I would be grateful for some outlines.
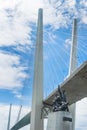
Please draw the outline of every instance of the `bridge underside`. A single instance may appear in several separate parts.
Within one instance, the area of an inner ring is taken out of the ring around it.
[[[87,97],[87,61],[81,65],[78,69],[75,70],[77,71],[73,71],[75,72],[70,75],[72,76],[70,76],[66,79],[65,80],[60,86],[62,89],[63,90],[65,90],[67,94],[68,100],[70,105],[80,100],[85,97]],[[13,130],[19,130],[17,129],[21,128],[26,125],[30,124],[30,117],[31,113],[29,113],[16,124],[10,129]],[[56,93],[57,93],[57,89],[47,97],[44,101],[46,103],[52,105],[52,102],[54,98]]]
[[[87,61],[85,62],[77,69],[75,69],[77,70],[73,72],[75,73],[73,73],[67,78],[65,80],[60,86],[62,89],[63,90],[65,90],[67,94],[68,100],[68,101],[70,105],[80,100],[85,97],[87,97]],[[52,105],[52,102],[57,92],[57,89],[49,95],[44,101],[44,102],[49,104]]]
[[[30,122],[31,112],[26,115],[19,121],[10,129],[12,130],[17,130],[29,124],[30,124]]]

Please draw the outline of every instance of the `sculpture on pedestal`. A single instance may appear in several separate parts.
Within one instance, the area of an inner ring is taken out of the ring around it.
[[[55,96],[55,97],[53,101],[53,112],[60,111],[69,111],[68,106],[69,103],[67,101],[66,94],[65,90],[61,91],[63,90],[59,87],[61,86],[58,86],[58,92]]]

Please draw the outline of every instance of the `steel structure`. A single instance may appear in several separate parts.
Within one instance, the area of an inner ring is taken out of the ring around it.
[[[63,90],[65,90],[66,91],[69,103],[69,105],[73,105],[71,104],[75,103],[80,100],[86,97],[87,97],[87,61],[85,62],[72,73],[60,86],[62,89]],[[20,128],[26,125],[30,124],[30,118],[31,118],[30,114],[27,114],[23,119],[23,120],[21,119],[18,123],[13,126],[14,127],[10,129],[13,130],[19,130],[14,126],[20,126],[17,128]],[[51,107],[54,98],[58,90],[59,89],[55,89],[47,98],[42,101],[45,102],[45,103],[50,105]]]
[[[17,123],[10,129],[13,130],[17,130],[28,124],[31,124],[31,130],[43,130],[43,120],[41,115],[41,111],[43,107],[44,109],[43,105],[51,106],[56,93],[57,93],[57,89],[50,94],[45,100],[43,100],[43,30],[43,13],[42,9],[39,9],[38,18],[37,38],[36,44],[35,63],[34,78],[33,91],[32,108],[32,112],[28,114]],[[76,102],[80,100],[85,97],[87,97],[87,61],[80,66],[80,67],[76,69],[76,43],[77,39],[76,34],[77,29],[76,26],[77,23],[75,19],[74,22],[74,24],[72,36],[71,58],[70,63],[71,64],[70,67],[69,74],[70,74],[68,78],[61,84],[60,85],[61,88],[67,92],[68,100],[70,104],[68,105],[71,105]],[[72,111],[74,110],[72,107]],[[74,128],[73,126],[73,130],[74,130]],[[44,104],[42,103],[44,102]],[[76,114],[72,114],[74,115]],[[72,116],[74,117],[76,116]],[[76,118],[72,118],[74,119]],[[74,124],[72,125],[74,126]]]

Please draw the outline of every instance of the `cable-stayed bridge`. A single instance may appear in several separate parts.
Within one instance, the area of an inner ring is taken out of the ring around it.
[[[55,96],[57,92],[57,89],[56,89],[47,97],[43,100],[43,45],[42,47],[43,39],[43,20],[42,9],[39,10],[38,21],[37,38],[36,48],[35,69],[34,78],[33,95],[32,108],[32,112],[29,113],[14,125],[11,129],[11,130],[15,130],[19,129],[28,124],[31,124],[31,130],[43,130],[43,118],[45,118],[45,116],[49,115],[50,112],[52,112],[51,109],[52,103]],[[87,87],[86,89],[87,82],[86,77],[87,79],[87,73],[86,75],[87,67],[87,62],[83,63],[80,67],[76,69],[76,41],[77,43],[76,34],[76,20],[75,18],[74,25],[72,40],[73,42],[71,51],[70,68],[69,76],[65,79],[63,83],[60,84],[60,87],[67,92],[67,94],[69,105],[71,105],[83,98],[87,96]],[[72,120],[73,124],[72,129],[74,130],[74,122],[75,114],[72,114]],[[73,109],[72,107],[72,111],[75,111],[74,107]],[[71,130],[70,128],[69,130]]]

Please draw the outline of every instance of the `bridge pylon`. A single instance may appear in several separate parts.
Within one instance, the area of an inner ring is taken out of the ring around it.
[[[43,10],[40,8],[38,12],[38,22],[37,31],[36,44],[35,59],[34,70],[34,74],[33,87],[32,102],[32,108],[31,117],[30,130],[43,130],[43,119],[41,117],[42,102],[43,100]]]
[[[71,48],[70,61],[69,71],[69,75],[71,75],[77,68],[77,19],[74,19],[73,23],[72,36],[72,41]],[[76,108],[76,103],[73,104],[69,107],[71,108],[69,108],[72,115],[72,128],[73,126],[72,130],[75,130],[75,122]],[[74,87],[74,86],[73,85],[73,87]]]
[[[63,130],[75,130],[75,118],[76,104],[72,104],[69,108],[70,109],[70,113],[68,112],[58,111],[60,112],[54,112],[56,113],[52,112],[50,115],[49,113],[48,120],[47,130],[58,130],[56,129]],[[72,36],[71,52],[70,57],[70,62],[69,71],[69,75],[70,75],[76,70],[77,66],[77,19],[74,19],[73,23]],[[72,120],[72,123],[68,122],[68,123],[63,121],[64,117],[65,114],[67,119],[68,117],[66,116],[71,116]]]

